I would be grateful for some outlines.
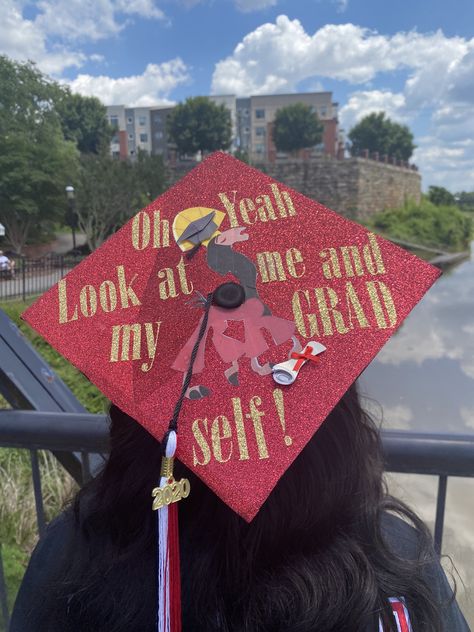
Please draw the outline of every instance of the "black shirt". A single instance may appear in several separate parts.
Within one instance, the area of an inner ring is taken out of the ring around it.
[[[37,626],[36,622],[40,618],[43,600],[42,593],[53,577],[57,576],[67,561],[67,555],[70,555],[70,545],[74,532],[73,520],[69,513],[64,513],[49,526],[44,537],[38,544],[33,553],[17,597],[11,622],[10,632],[54,632]],[[433,561],[425,570],[426,577],[438,602],[442,604],[444,632],[471,632],[456,602],[452,597],[452,592],[443,570],[437,561]],[[385,514],[382,525],[386,541],[395,554],[403,559],[414,560],[417,556],[417,533],[411,526],[393,515]],[[378,629],[369,629],[365,632],[378,632]]]

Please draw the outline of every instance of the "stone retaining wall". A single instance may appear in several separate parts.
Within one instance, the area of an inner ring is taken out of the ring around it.
[[[285,160],[261,164],[255,166],[277,180],[344,215],[356,219],[366,219],[378,211],[403,205],[409,199],[419,202],[421,198],[421,175],[413,169],[362,158],[353,158],[338,160],[329,156],[322,155],[310,160]],[[195,163],[182,163],[168,168],[170,185],[177,181],[193,167]]]

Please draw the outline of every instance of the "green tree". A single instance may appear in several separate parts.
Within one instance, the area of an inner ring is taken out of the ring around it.
[[[430,202],[437,206],[456,206],[456,201],[455,196],[445,188],[436,186],[430,186],[428,192],[427,196]]]
[[[106,149],[113,135],[113,128],[109,125],[106,114],[106,108],[96,97],[85,97],[81,95],[71,93],[68,89],[64,89],[57,98],[56,108],[59,115],[64,136],[68,140],[74,141],[81,153],[93,153],[97,154]]]
[[[239,160],[247,164],[250,164],[250,160],[249,156],[248,151],[247,151],[243,149],[239,148],[234,151],[234,157]]]
[[[463,191],[456,194],[455,199],[458,206],[461,210],[468,212],[474,212],[474,192],[467,192]]]
[[[139,149],[136,161],[132,163],[135,179],[135,183],[139,196],[140,207],[152,201],[165,190],[167,180],[165,166],[162,157],[158,155],[151,155]]]
[[[305,148],[313,147],[321,142],[323,133],[323,125],[317,116],[310,106],[303,103],[296,103],[277,110],[274,121],[273,136],[273,140],[278,151],[293,152]]]
[[[135,162],[114,160],[108,153],[82,155],[80,161],[81,168],[79,178],[74,184],[76,195],[76,210],[79,227],[85,234],[88,247],[92,251],[99,247],[110,235],[118,229],[133,215],[164,191],[166,184],[166,172],[162,158],[139,151]]]
[[[78,155],[75,144],[64,139],[59,118],[54,106],[58,95],[59,86],[40,73],[32,63],[18,63],[0,55],[0,220],[5,225],[7,238],[14,250],[20,254],[28,238],[40,228],[61,218],[65,210],[64,185],[77,173]]]
[[[206,97],[193,97],[176,106],[168,118],[168,132],[171,139],[176,145],[180,155],[197,153],[198,151],[205,152],[228,149],[231,143],[231,137],[232,133],[230,111],[223,105],[218,105]]]
[[[79,228],[85,233],[87,244],[92,252],[97,248],[130,217],[139,210],[139,192],[133,164],[127,161],[121,161],[113,159],[107,153],[97,155],[93,154],[85,154],[81,156],[81,167],[79,177],[74,185],[76,193],[76,210]]]
[[[356,125],[350,131],[348,136],[352,144],[351,151],[352,155],[357,155],[364,150],[392,156],[398,159],[408,161],[412,155],[415,148],[413,141],[413,135],[408,127],[394,122],[387,118],[384,112],[370,114],[365,117]]]

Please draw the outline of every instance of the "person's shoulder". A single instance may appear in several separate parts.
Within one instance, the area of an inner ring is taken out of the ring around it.
[[[75,522],[73,513],[71,509],[67,509],[50,522],[35,548],[30,560],[29,569],[33,573],[42,575],[47,574],[53,577],[55,569],[59,568],[68,554],[75,532]]]
[[[68,509],[62,513],[50,523],[34,549],[16,599],[10,626],[10,632],[31,632],[38,630],[35,621],[42,611],[45,594],[60,575],[69,562],[75,530],[75,522],[72,510]]]
[[[412,525],[397,515],[388,512],[384,512],[381,517],[381,528],[383,537],[387,545],[397,557],[409,560],[416,560],[420,552],[422,534]]]
[[[63,542],[68,541],[75,531],[75,520],[72,508],[68,508],[51,521],[46,528],[45,532],[38,544],[38,546],[43,543],[54,540],[59,540]]]
[[[400,517],[386,511],[381,518],[381,527],[384,540],[389,549],[398,557],[414,564],[420,571],[425,582],[431,588],[433,595],[441,609],[443,620],[443,629],[447,632],[469,632],[469,628],[456,602],[455,596],[442,567],[438,556],[434,550],[431,538],[424,533]]]

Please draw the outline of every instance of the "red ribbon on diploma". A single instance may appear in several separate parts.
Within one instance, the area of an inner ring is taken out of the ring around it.
[[[313,361],[317,361],[318,357],[318,354],[313,354],[313,348],[308,346],[301,352],[293,352],[290,357],[294,359],[298,360],[293,370],[298,372],[304,362],[308,360]]]

